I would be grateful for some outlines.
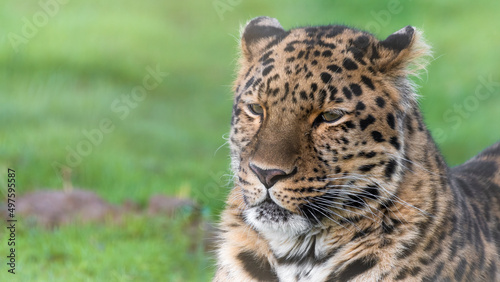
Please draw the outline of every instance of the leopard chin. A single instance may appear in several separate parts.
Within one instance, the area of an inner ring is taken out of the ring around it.
[[[291,236],[296,236],[307,233],[313,228],[313,224],[306,218],[300,215],[292,213],[288,210],[281,207],[269,198],[267,198],[259,204],[245,210],[244,215],[245,221],[256,230],[262,233],[276,233]]]

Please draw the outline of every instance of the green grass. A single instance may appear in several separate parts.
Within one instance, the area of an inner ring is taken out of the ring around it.
[[[37,229],[21,229],[17,231],[16,243],[17,247],[17,263],[15,279],[11,280],[12,275],[5,270],[0,273],[0,280],[5,281],[187,281],[210,281],[213,263],[208,257],[201,245],[192,241],[193,237],[187,236],[183,231],[189,223],[189,218],[185,215],[175,219],[165,218],[158,218],[128,217],[125,224],[107,225],[72,225],[49,232]],[[2,242],[6,242],[7,238],[1,235]]]
[[[31,21],[40,8],[36,0],[20,1],[6,0],[0,11],[0,172],[9,167],[17,171],[18,195],[40,188],[59,188],[63,185],[53,163],[66,164],[69,148],[74,150],[87,139],[81,130],[96,130],[103,119],[110,119],[115,127],[73,167],[73,185],[93,190],[110,202],[119,203],[129,198],[144,204],[153,193],[188,194],[199,202],[213,219],[221,209],[228,190],[228,151],[222,136],[228,132],[231,107],[231,87],[237,54],[239,27],[252,17],[266,15],[278,18],[285,28],[315,24],[342,23],[361,28],[372,27],[381,38],[409,24],[424,29],[426,37],[433,46],[435,59],[419,81],[422,107],[428,126],[436,136],[446,158],[451,165],[459,164],[499,139],[498,108],[500,101],[500,87],[495,86],[488,97],[471,104],[463,117],[453,112],[446,117],[446,112],[473,102],[476,88],[482,84],[479,75],[500,82],[499,54],[500,38],[498,34],[500,3],[491,1],[486,5],[471,5],[469,1],[402,1],[392,13],[386,2],[344,1],[242,1],[219,16],[213,4],[239,1],[117,1],[68,1],[15,53],[8,37],[10,33],[21,35],[25,18]],[[72,226],[53,231],[19,228],[19,273],[16,277],[24,281],[124,281],[207,281],[213,270],[209,256],[200,252],[189,253],[185,236],[176,224],[142,218],[120,228],[109,226]],[[114,101],[132,93],[134,87],[142,85],[148,67],[157,67],[169,75],[139,103],[122,119],[112,107]],[[0,281],[9,278],[3,263],[0,269]],[[7,251],[3,239],[0,243],[0,255]],[[5,188],[5,176],[0,182]]]

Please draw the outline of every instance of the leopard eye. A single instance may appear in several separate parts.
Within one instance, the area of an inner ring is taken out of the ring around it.
[[[344,113],[343,113],[339,111],[327,111],[329,112],[324,112],[319,115],[314,122],[315,124],[324,123],[333,123],[337,121],[344,116]]]
[[[264,111],[263,107],[261,105],[257,104],[249,104],[248,107],[251,112],[256,115],[260,115],[259,116],[263,115]]]

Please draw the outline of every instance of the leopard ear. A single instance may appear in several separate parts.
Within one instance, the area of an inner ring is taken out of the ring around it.
[[[388,49],[392,50],[396,52],[400,52],[407,48],[412,42],[415,37],[415,33],[416,29],[411,26],[407,26],[390,35],[384,40],[380,42],[380,45]]]
[[[286,33],[280,24],[276,19],[268,17],[258,17],[249,21],[244,28],[242,33],[241,40],[241,44],[242,54],[244,58],[247,62],[251,62],[255,57],[263,52],[271,41],[281,37]]]
[[[420,31],[411,26],[406,26],[406,27],[390,35],[384,40],[380,41],[378,44],[378,51],[380,59],[378,61],[378,69],[382,72],[399,76],[405,76],[411,74],[415,75],[420,70],[425,68],[427,63],[426,59],[430,53],[430,48],[422,37]]]

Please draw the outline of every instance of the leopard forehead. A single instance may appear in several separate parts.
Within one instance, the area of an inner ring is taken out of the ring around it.
[[[240,75],[236,83],[236,90],[237,100],[241,99],[252,102],[259,102],[270,108],[278,108],[282,111],[291,111],[295,114],[310,114],[315,110],[319,111],[334,106],[344,107],[348,110],[355,110],[361,95],[364,91],[374,91],[384,71],[377,65],[380,55],[377,46],[378,40],[373,36],[365,32],[343,26],[324,26],[294,29],[268,43],[262,52],[249,61],[242,64]],[[391,87],[378,93],[386,97],[377,96],[378,103],[384,103],[387,98],[397,100],[398,96],[392,93]]]

